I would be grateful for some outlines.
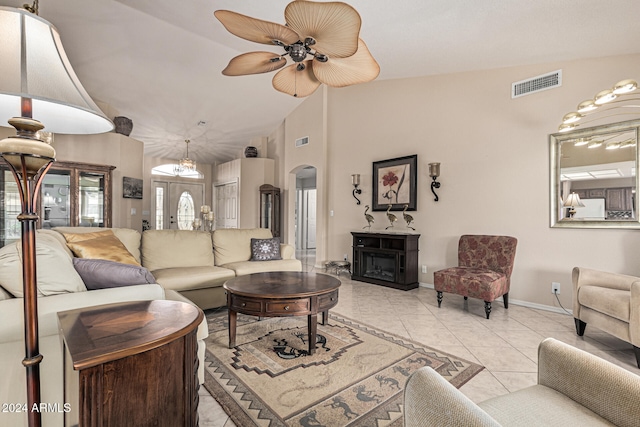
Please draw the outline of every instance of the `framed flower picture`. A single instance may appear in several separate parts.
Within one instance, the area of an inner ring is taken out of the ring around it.
[[[417,209],[417,155],[412,155],[403,157],[381,161],[373,162],[373,190],[372,211],[386,211],[391,203],[391,211],[402,211],[407,204],[407,210],[414,211]]]

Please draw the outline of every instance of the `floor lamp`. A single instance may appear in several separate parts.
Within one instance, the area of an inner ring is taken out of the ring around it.
[[[113,129],[113,125],[91,99],[80,83],[71,66],[63,48],[57,30],[47,21],[37,16],[38,4],[36,0],[29,10],[0,7],[0,69],[2,76],[0,80],[0,123],[8,122],[18,131],[16,135],[0,141],[0,155],[8,164],[18,185],[22,211],[17,218],[21,223],[22,264],[23,272],[25,357],[22,363],[26,369],[28,415],[29,426],[41,426],[41,416],[37,409],[41,403],[39,365],[43,357],[39,351],[37,301],[36,254],[36,223],[38,219],[36,204],[40,186],[55,157],[55,151],[53,147],[40,139],[38,132],[46,126],[48,132],[72,134],[85,134],[106,132]],[[41,121],[32,119],[34,115]]]

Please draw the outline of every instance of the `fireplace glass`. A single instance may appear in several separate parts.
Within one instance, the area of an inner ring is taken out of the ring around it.
[[[365,277],[381,280],[392,282],[396,282],[396,275],[395,254],[385,254],[370,252],[363,252],[364,268],[362,276]]]

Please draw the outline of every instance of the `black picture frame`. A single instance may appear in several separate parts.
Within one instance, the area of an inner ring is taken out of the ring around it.
[[[417,165],[417,155],[412,155],[391,159],[373,162],[373,172],[372,211],[386,211],[391,203],[391,211],[402,211],[408,204],[407,211],[415,211],[417,208],[417,180],[418,176]]]
[[[135,178],[127,177],[123,177],[123,198],[139,199],[143,199],[143,180]]]

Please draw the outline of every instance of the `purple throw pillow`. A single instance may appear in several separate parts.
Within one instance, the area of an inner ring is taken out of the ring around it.
[[[91,290],[120,287],[126,286],[155,283],[155,279],[148,269],[143,267],[106,260],[81,258],[73,258],[74,267],[82,279],[87,289]]]

